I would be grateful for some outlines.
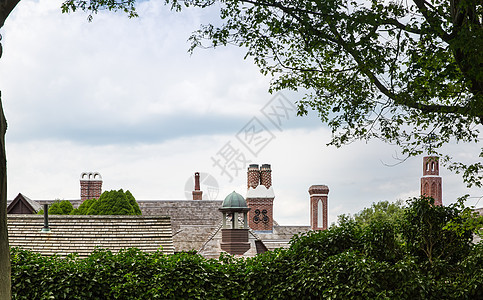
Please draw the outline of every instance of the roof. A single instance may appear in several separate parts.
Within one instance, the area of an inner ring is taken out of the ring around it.
[[[122,216],[92,216],[50,215],[49,222],[50,232],[41,232],[44,222],[43,215],[8,215],[7,221],[8,225],[9,243],[11,247],[18,247],[36,252],[45,255],[56,255],[65,256],[72,253],[78,253],[81,258],[88,255],[97,247],[107,249],[116,252],[124,248],[136,248],[146,252],[153,252],[159,250],[171,255],[174,251],[170,217]]]
[[[218,210],[222,204],[222,200],[137,200],[139,206],[144,216],[157,215],[170,216],[171,220],[174,247],[176,252],[194,250],[200,249],[222,220],[222,213]]]
[[[199,249],[194,249],[205,258],[218,258],[221,252],[226,252],[221,249],[222,235],[222,230],[223,224],[221,220],[220,222],[216,227],[210,234]],[[267,250],[267,247],[263,243],[257,233],[251,229],[248,229],[248,241],[250,244],[250,249],[241,256],[248,257],[252,257]],[[239,227],[243,227],[243,218],[238,216],[237,220]],[[232,217],[227,217],[228,220]]]
[[[9,204],[7,208],[7,214],[27,214],[25,213],[33,214],[37,213],[42,207],[39,203],[33,200],[32,200],[20,193],[19,193],[14,200],[12,200]]]
[[[226,197],[223,202],[222,207],[223,209],[240,208],[247,208],[247,204],[245,199],[239,194],[234,191]]]
[[[311,230],[311,226],[280,226],[274,224],[272,233],[268,233],[256,232],[262,242],[266,246],[268,250],[273,250],[277,248],[288,248],[290,245],[290,241],[295,234],[305,233]]]

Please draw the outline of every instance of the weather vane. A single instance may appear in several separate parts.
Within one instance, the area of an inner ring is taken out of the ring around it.
[[[432,133],[429,133],[427,139],[428,146],[429,150],[428,153],[431,153],[432,151],[432,144],[436,139],[436,135]]]

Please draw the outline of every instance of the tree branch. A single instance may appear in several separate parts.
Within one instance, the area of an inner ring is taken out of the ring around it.
[[[433,32],[444,41],[448,43],[451,39],[450,35],[442,29],[440,25],[442,22],[438,19],[433,16],[430,11],[426,6],[427,1],[423,0],[414,0],[414,2],[424,17],[430,25]]]
[[[4,24],[6,20],[9,15],[20,1],[21,0],[0,0],[0,28],[3,27]]]

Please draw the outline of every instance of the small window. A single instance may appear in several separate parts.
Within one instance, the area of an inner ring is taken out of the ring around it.
[[[317,228],[323,228],[323,219],[324,215],[322,201],[320,200],[318,201],[317,218]]]

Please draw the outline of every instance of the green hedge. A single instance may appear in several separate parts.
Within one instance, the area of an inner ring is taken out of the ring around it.
[[[478,244],[467,258],[457,264],[449,266],[443,263],[429,268],[410,259],[390,263],[365,257],[356,251],[345,251],[327,258],[317,255],[301,260],[296,259],[293,250],[278,250],[247,259],[239,259],[228,256],[223,257],[219,260],[206,259],[195,253],[180,253],[173,255],[164,255],[160,252],[148,254],[135,249],[125,250],[115,254],[105,250],[98,250],[85,259],[80,259],[73,256],[65,258],[43,256],[19,249],[12,249],[12,279],[13,299],[294,299],[298,298],[313,299],[483,299],[483,247]]]

